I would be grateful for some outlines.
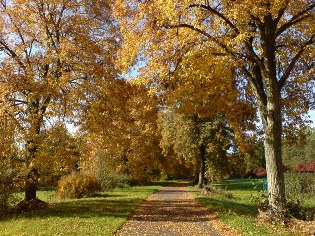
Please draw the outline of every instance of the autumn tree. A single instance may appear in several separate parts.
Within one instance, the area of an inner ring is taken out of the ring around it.
[[[99,170],[107,174],[113,173],[130,175],[134,182],[141,183],[147,182],[158,176],[161,168],[160,162],[161,150],[159,146],[160,135],[157,131],[157,123],[158,101],[154,94],[150,95],[149,91],[145,86],[136,84],[131,81],[127,81],[123,79],[116,79],[109,83],[104,83],[95,90],[92,96],[87,99],[88,109],[81,115],[81,119],[87,121],[81,128],[86,131],[91,144],[91,155],[92,161],[99,163],[106,168]]]
[[[78,170],[79,163],[83,158],[83,150],[80,150],[80,139],[74,134],[70,134],[65,125],[66,124],[56,123],[54,126],[47,128],[40,133],[39,138],[39,146],[36,160],[35,165],[41,175],[39,179],[39,184],[42,186],[56,186],[57,182],[60,178],[62,176],[70,173],[71,171]]]
[[[111,76],[112,66],[111,60],[116,43],[114,34],[115,32],[110,15],[111,14],[110,1],[68,1],[40,0],[29,1],[17,0],[0,0],[0,100],[1,106],[0,113],[10,117],[19,129],[19,146],[24,146],[24,157],[26,169],[25,174],[25,201],[36,199],[36,191],[40,174],[37,165],[40,137],[41,132],[48,121],[54,122],[61,116],[66,117],[70,115],[74,104],[80,100],[80,96],[86,96],[84,87],[93,84],[93,80]]]
[[[181,114],[169,109],[162,112],[160,114],[159,120],[162,137],[160,144],[166,154],[173,151],[177,156],[178,161],[181,162],[185,161],[193,163],[195,167],[195,173],[199,188],[202,188],[205,182],[205,176],[210,180],[219,180],[228,175],[227,150],[231,147],[233,140],[233,134],[229,128],[227,123],[221,115],[206,118],[202,118],[194,114]]]
[[[285,207],[285,191],[282,164],[282,147],[281,140],[283,132],[288,126],[295,127],[297,123],[301,124],[312,100],[313,88],[315,25],[315,5],[313,0],[263,0],[259,1],[247,0],[219,0],[197,1],[193,0],[147,1],[129,1],[119,0],[116,5],[117,16],[124,16],[120,24],[125,36],[125,48],[122,54],[122,65],[126,66],[138,59],[145,61],[146,71],[151,79],[164,80],[173,80],[172,73],[195,52],[199,52],[198,64],[191,63],[187,69],[194,68],[197,75],[201,73],[218,73],[220,69],[213,69],[212,64],[231,65],[238,80],[237,86],[244,96],[253,97],[262,121],[265,138],[265,154],[268,177],[269,212],[280,217]],[[179,76],[185,75],[184,69]]]

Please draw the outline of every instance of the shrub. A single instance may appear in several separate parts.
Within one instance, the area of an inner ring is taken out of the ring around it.
[[[5,159],[0,157],[1,161],[0,162],[0,215],[2,215],[8,211],[11,204],[12,205],[13,204],[15,199],[13,199],[12,194],[13,189],[14,191],[14,178],[15,174],[11,168],[9,168],[8,163],[5,162]]]
[[[283,213],[287,216],[292,216],[299,219],[304,220],[315,220],[315,208],[308,208],[303,206],[303,199],[306,197],[310,197],[315,195],[315,174],[310,173],[289,172],[285,174],[286,194],[286,212]],[[267,193],[263,192],[259,192],[256,196],[252,196],[252,199],[259,209],[263,211],[267,210],[268,206],[268,200]]]
[[[296,170],[298,171],[305,172],[315,172],[315,161],[311,161],[309,162],[304,165],[301,164],[297,166]]]
[[[6,212],[9,208],[9,201],[11,196],[10,191],[10,190],[6,184],[6,181],[0,175],[0,215]]]
[[[93,175],[85,173],[80,173],[72,172],[72,173],[62,178],[61,179],[58,183],[57,192],[57,197],[61,199],[70,198],[79,198],[92,196],[96,194],[97,192],[101,191],[101,185],[98,179]]]
[[[286,219],[287,218],[293,217],[302,220],[314,220],[315,216],[315,209],[311,208],[304,207],[303,204],[303,200],[298,197],[288,196],[286,197],[285,208],[285,212],[284,210],[283,215]],[[257,195],[253,195],[252,194],[251,199],[260,211],[261,212],[266,212],[268,209],[268,196],[266,192],[261,191],[256,194]]]
[[[116,187],[125,187],[130,185],[131,181],[131,179],[129,175],[121,174],[106,174],[108,175],[103,175],[101,178],[101,182],[102,190],[108,190],[112,189]]]
[[[267,173],[265,169],[261,167],[257,167],[247,172],[246,176],[248,177],[257,178],[265,178],[267,177]]]
[[[251,195],[251,201],[256,205],[259,210],[263,211],[267,211],[268,207],[268,196],[266,192],[264,191],[260,191],[255,195]]]
[[[289,172],[285,174],[285,179],[286,191],[289,196],[296,197],[302,197],[302,198],[306,197],[310,197],[315,195],[315,174],[313,173],[303,173],[293,172]]]

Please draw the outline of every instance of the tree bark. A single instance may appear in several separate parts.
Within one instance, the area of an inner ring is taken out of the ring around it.
[[[39,173],[36,167],[35,168],[35,163],[36,153],[38,149],[38,144],[36,140],[32,140],[34,141],[29,141],[26,147],[27,149],[27,167],[30,169],[26,177],[25,184],[25,200],[28,201],[36,198],[36,194],[38,187],[38,183]]]
[[[263,61],[264,66],[257,64],[258,71],[253,70],[255,77],[255,82],[254,87],[258,88],[256,91],[256,97],[258,100],[260,112],[264,129],[265,139],[265,154],[267,174],[268,194],[269,210],[271,217],[278,219],[282,219],[285,208],[285,189],[282,156],[282,139],[281,88],[277,79],[276,52],[276,44],[275,39],[277,24],[271,14],[267,14],[264,18],[263,30],[261,30],[261,43],[263,50]]]
[[[25,200],[28,201],[34,199],[36,199],[36,194],[38,187],[38,180],[39,174],[38,176],[38,171],[36,168],[32,168],[32,169],[28,174],[26,178],[25,191]]]
[[[205,159],[206,150],[205,152],[205,147],[203,144],[200,148],[200,156],[201,154],[200,162],[199,175],[198,184],[198,188],[203,188],[203,186],[205,183],[205,163],[206,165],[205,161],[206,157]]]
[[[266,109],[262,112],[262,116],[265,133],[265,152],[267,175],[269,210],[272,215],[278,218],[283,216],[283,214],[285,207],[285,189],[283,168],[282,157],[282,119],[281,114],[280,91],[277,91],[277,86],[273,86],[273,90],[266,94],[272,95],[268,96]]]
[[[26,177],[25,184],[25,200],[28,201],[34,199],[36,199],[36,194],[38,187],[39,172],[37,168],[36,167],[36,162],[35,164],[37,154],[39,147],[39,138],[41,130],[41,125],[43,121],[43,116],[40,109],[39,108],[39,101],[37,101],[33,103],[32,112],[34,117],[35,117],[31,124],[30,133],[30,140],[27,142],[26,147],[27,154],[26,158],[27,162],[27,167],[29,171]],[[42,110],[43,112],[46,110]]]
[[[198,185],[199,179],[199,174],[200,166],[200,162],[201,161],[197,160],[196,165],[194,169],[194,184]]]

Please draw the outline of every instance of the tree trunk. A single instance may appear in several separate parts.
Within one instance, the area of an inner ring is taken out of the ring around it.
[[[32,168],[32,169],[28,174],[26,178],[25,191],[25,200],[28,201],[36,198],[36,194],[38,186],[38,172],[36,168]]]
[[[200,163],[201,162],[197,161],[196,166],[194,169],[194,184],[198,185],[199,179],[199,173],[200,167]]]
[[[282,123],[281,111],[280,98],[280,93],[272,91],[272,96],[268,96],[267,103],[267,107],[263,115],[263,121],[265,133],[265,154],[267,174],[268,194],[269,206],[269,210],[272,215],[276,217],[282,217],[285,207],[285,189],[283,168],[282,157]]]
[[[200,152],[201,156],[200,161],[199,176],[198,183],[198,188],[203,188],[203,186],[205,182],[205,147],[203,144],[200,148]]]
[[[39,172],[35,165],[36,158],[39,146],[38,141],[40,133],[41,122],[37,120],[33,124],[31,129],[33,135],[32,139],[28,141],[26,146],[27,154],[27,167],[29,171],[26,177],[25,186],[25,200],[28,201],[34,199],[36,199],[36,194],[38,187]]]

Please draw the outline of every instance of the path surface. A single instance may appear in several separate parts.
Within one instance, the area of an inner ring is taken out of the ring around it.
[[[144,236],[158,235],[177,236],[183,235],[188,236],[219,236],[215,231],[211,225],[211,221],[215,218],[209,211],[209,209],[202,207],[194,198],[191,190],[186,187],[189,182],[180,182],[174,184],[171,186],[163,188],[151,196],[136,210],[134,214],[121,228],[116,234],[118,236],[123,236],[130,235],[135,236],[139,235]]]

